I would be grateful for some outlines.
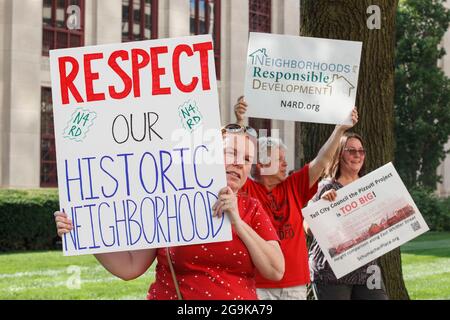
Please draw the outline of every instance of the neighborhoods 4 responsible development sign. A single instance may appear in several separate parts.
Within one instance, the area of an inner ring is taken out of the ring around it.
[[[303,214],[325,256],[337,278],[340,278],[429,230],[427,225],[391,162],[337,191],[337,197],[335,202],[320,200],[303,209]]]
[[[358,42],[304,37],[261,33],[250,33],[247,58],[247,64],[245,86],[245,98],[248,104],[248,113],[250,117],[308,122],[335,124],[351,124],[351,113],[355,103],[357,88],[362,42]]]
[[[60,206],[73,221],[74,229],[63,237],[63,250],[65,255],[89,254],[231,240],[231,228],[228,219],[213,218],[211,209],[217,198],[218,191],[226,185],[217,91],[212,40],[210,34],[193,37],[153,40],[50,51],[50,58]]]

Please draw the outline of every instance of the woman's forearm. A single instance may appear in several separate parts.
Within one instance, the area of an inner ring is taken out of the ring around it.
[[[322,146],[317,155],[309,164],[309,184],[311,188],[315,183],[321,176],[326,168],[331,162],[336,151],[338,149],[341,138],[345,132],[344,127],[342,126],[336,126],[335,129],[323,146]]]
[[[104,268],[114,275],[124,280],[131,280],[136,278],[143,274],[152,264],[156,256],[156,249],[145,249],[147,250],[130,251],[96,254],[94,255],[98,261],[102,264]]]

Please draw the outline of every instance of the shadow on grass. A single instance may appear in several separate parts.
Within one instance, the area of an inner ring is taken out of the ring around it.
[[[401,247],[401,252],[406,254],[415,255],[430,256],[439,257],[450,258],[450,232],[432,232],[430,231],[411,241],[402,246]]]

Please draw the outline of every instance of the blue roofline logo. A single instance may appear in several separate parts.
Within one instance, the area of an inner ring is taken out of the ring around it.
[[[261,48],[248,55],[252,58],[252,64],[255,64],[255,61],[259,61],[261,64],[261,61],[264,61],[264,59],[269,57],[267,53],[267,49],[265,48]]]

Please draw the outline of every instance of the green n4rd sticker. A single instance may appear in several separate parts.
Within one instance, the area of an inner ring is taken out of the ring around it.
[[[190,132],[192,132],[198,127],[201,125],[203,117],[202,116],[195,101],[191,100],[187,100],[183,105],[179,106],[178,114],[182,122],[183,127]]]
[[[63,137],[69,139],[79,142],[84,140],[90,128],[93,124],[93,121],[97,116],[95,112],[92,112],[86,109],[81,108],[77,108],[72,115],[64,130]]]

